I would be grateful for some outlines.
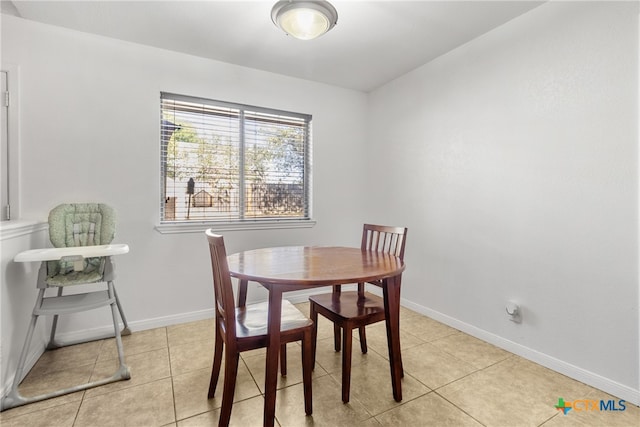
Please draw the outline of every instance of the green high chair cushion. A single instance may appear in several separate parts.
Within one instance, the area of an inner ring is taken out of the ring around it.
[[[111,243],[115,234],[116,215],[114,210],[109,205],[94,203],[85,203],[81,204],[61,204],[49,212],[49,230],[50,240],[54,247],[69,247],[103,245]],[[104,269],[104,258],[86,258],[84,262],[84,267],[82,271],[74,271],[74,266],[72,262],[62,261],[49,261],[47,267],[47,284],[54,286],[63,286],[76,284],[91,283],[101,281]]]
[[[85,203],[83,204],[66,204],[60,205],[53,209],[49,214],[49,233],[51,242],[54,247],[68,247],[98,245],[110,244],[113,239],[115,234],[116,215],[114,210],[109,205],[94,203]],[[89,231],[91,222],[95,224],[93,239],[89,242]],[[79,224],[81,228],[79,236],[74,236],[74,224]]]
[[[103,275],[96,270],[87,272],[83,271],[73,271],[73,267],[71,263],[71,268],[65,264],[58,269],[59,273],[46,278],[46,283],[50,286],[63,286],[94,283],[102,281]],[[49,263],[52,263],[68,264],[69,263],[53,261]],[[95,260],[100,258],[90,258],[87,260]]]

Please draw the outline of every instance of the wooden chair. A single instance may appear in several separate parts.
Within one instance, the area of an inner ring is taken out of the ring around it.
[[[313,352],[315,364],[318,313],[334,323],[334,343],[335,351],[341,351],[341,329],[342,331],[342,399],[344,403],[349,402],[352,347],[352,330],[358,327],[362,354],[367,352],[365,326],[371,324],[385,320],[385,312],[383,298],[365,291],[365,283],[358,283],[358,290],[341,292],[341,286],[334,286],[332,293],[315,295],[310,297],[310,318],[314,322],[313,331]],[[361,248],[365,250],[389,253],[403,259],[407,232],[407,228],[364,224],[363,229]],[[381,281],[367,283],[382,287]]]
[[[208,398],[213,398],[221,369],[223,350],[225,358],[225,367],[222,406],[218,426],[227,426],[230,420],[240,352],[267,347],[267,326],[268,302],[235,307],[231,280],[223,237],[215,234],[209,229],[206,233],[210,249],[215,299],[215,323],[216,331],[213,366],[208,394]],[[283,344],[302,340],[303,381],[304,389],[305,411],[308,416],[312,413],[312,398],[311,375],[313,367],[312,340],[313,323],[287,300],[282,300],[281,340]]]

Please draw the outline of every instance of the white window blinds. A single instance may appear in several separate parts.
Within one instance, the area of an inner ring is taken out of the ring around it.
[[[228,222],[286,219],[308,220],[310,216],[310,136],[311,116],[307,115],[172,94],[161,92],[161,219],[162,223],[215,221]]]

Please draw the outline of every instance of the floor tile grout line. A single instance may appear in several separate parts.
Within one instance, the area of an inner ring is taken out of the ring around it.
[[[432,392],[450,404],[457,409],[477,422],[481,425],[486,427],[488,425],[481,421],[453,402],[448,399],[443,395],[437,392],[439,391],[435,390]]]
[[[99,358],[106,341],[108,341],[105,339],[100,340],[100,344],[95,356],[95,360],[94,360],[92,369],[87,382],[91,382],[91,379],[94,375]],[[75,426],[78,420],[79,414],[83,404],[85,400],[87,389],[82,390],[82,394],[79,400],[79,403],[75,412],[73,421],[71,425]]]
[[[398,403],[398,404],[391,407],[377,414],[372,414],[372,415],[378,422],[380,421],[376,418],[390,412],[396,410],[409,403],[419,399],[428,395],[434,393],[434,390],[429,388],[429,389],[430,390],[423,394],[421,394],[410,399],[404,399],[400,402],[395,402]]]
[[[559,413],[557,413],[555,414],[544,421],[540,424],[539,423],[538,427],[542,427],[543,425],[547,423],[551,420],[559,415]]]
[[[426,340],[415,333],[413,329],[407,328],[409,329],[403,329],[401,325],[400,331],[410,335],[415,338],[419,339],[425,343],[430,343],[434,341],[455,335],[460,333],[465,334],[464,332],[447,325],[441,324],[448,328],[452,329],[452,331],[444,335],[434,338],[430,340]],[[422,316],[432,320],[434,320],[426,316]]]
[[[508,356],[487,366],[490,366],[501,361],[509,358],[511,356],[516,354],[513,353],[495,346],[483,340],[473,337],[473,336],[461,331],[457,331],[461,334],[472,338],[477,340],[482,343],[500,350],[508,355]],[[456,334],[451,334],[434,340],[429,343],[435,346],[440,350],[448,354],[449,354],[457,359],[462,361],[456,355],[434,344],[435,342],[443,340]],[[475,368],[475,366],[468,362],[463,361],[464,363],[471,365]],[[477,368],[482,370],[484,368]]]
[[[105,346],[106,339],[104,340],[100,340],[100,345],[98,349],[88,381],[91,382],[91,378],[94,376],[100,355],[104,346]],[[78,421],[79,415],[80,415],[80,411],[85,400],[87,389],[82,390],[82,394],[73,420],[72,426],[75,426]]]
[[[253,373],[249,368],[244,358],[240,357],[239,357],[241,361],[249,373],[256,387],[260,393],[260,395],[264,397],[264,393],[261,389]],[[237,382],[237,377],[236,380]],[[246,400],[248,399],[243,399]]]
[[[472,372],[470,372],[460,377],[441,385],[432,389],[435,391],[437,391],[445,387],[461,380],[470,376],[477,374],[486,370],[492,367],[502,363],[514,357],[518,356],[511,354],[509,357],[493,363],[485,367],[481,368],[477,368]],[[428,387],[428,385],[421,382],[423,384]]]
[[[173,416],[174,420],[173,422],[176,426],[178,422],[177,408],[176,405],[175,382],[175,377],[173,371],[173,366],[171,362],[171,348],[169,338],[169,334],[168,327],[164,327],[167,353],[169,369],[169,373],[171,381],[171,392],[173,407]]]

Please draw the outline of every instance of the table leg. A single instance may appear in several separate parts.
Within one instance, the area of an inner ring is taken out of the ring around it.
[[[401,275],[387,279],[386,284],[383,288],[388,346],[391,375],[394,399],[398,402],[402,400],[402,389],[401,385],[402,369],[400,342],[399,320],[400,304],[399,292],[401,281]]]
[[[275,414],[276,394],[278,374],[278,360],[280,348],[281,310],[282,300],[282,290],[275,286],[265,286],[269,291],[269,307],[268,330],[268,343],[266,359],[265,384],[265,399],[263,425],[266,427],[272,427],[274,424]]]
[[[240,279],[242,280],[239,280],[238,293],[238,307],[242,307],[246,305],[247,292],[248,284],[248,280],[244,279]]]

